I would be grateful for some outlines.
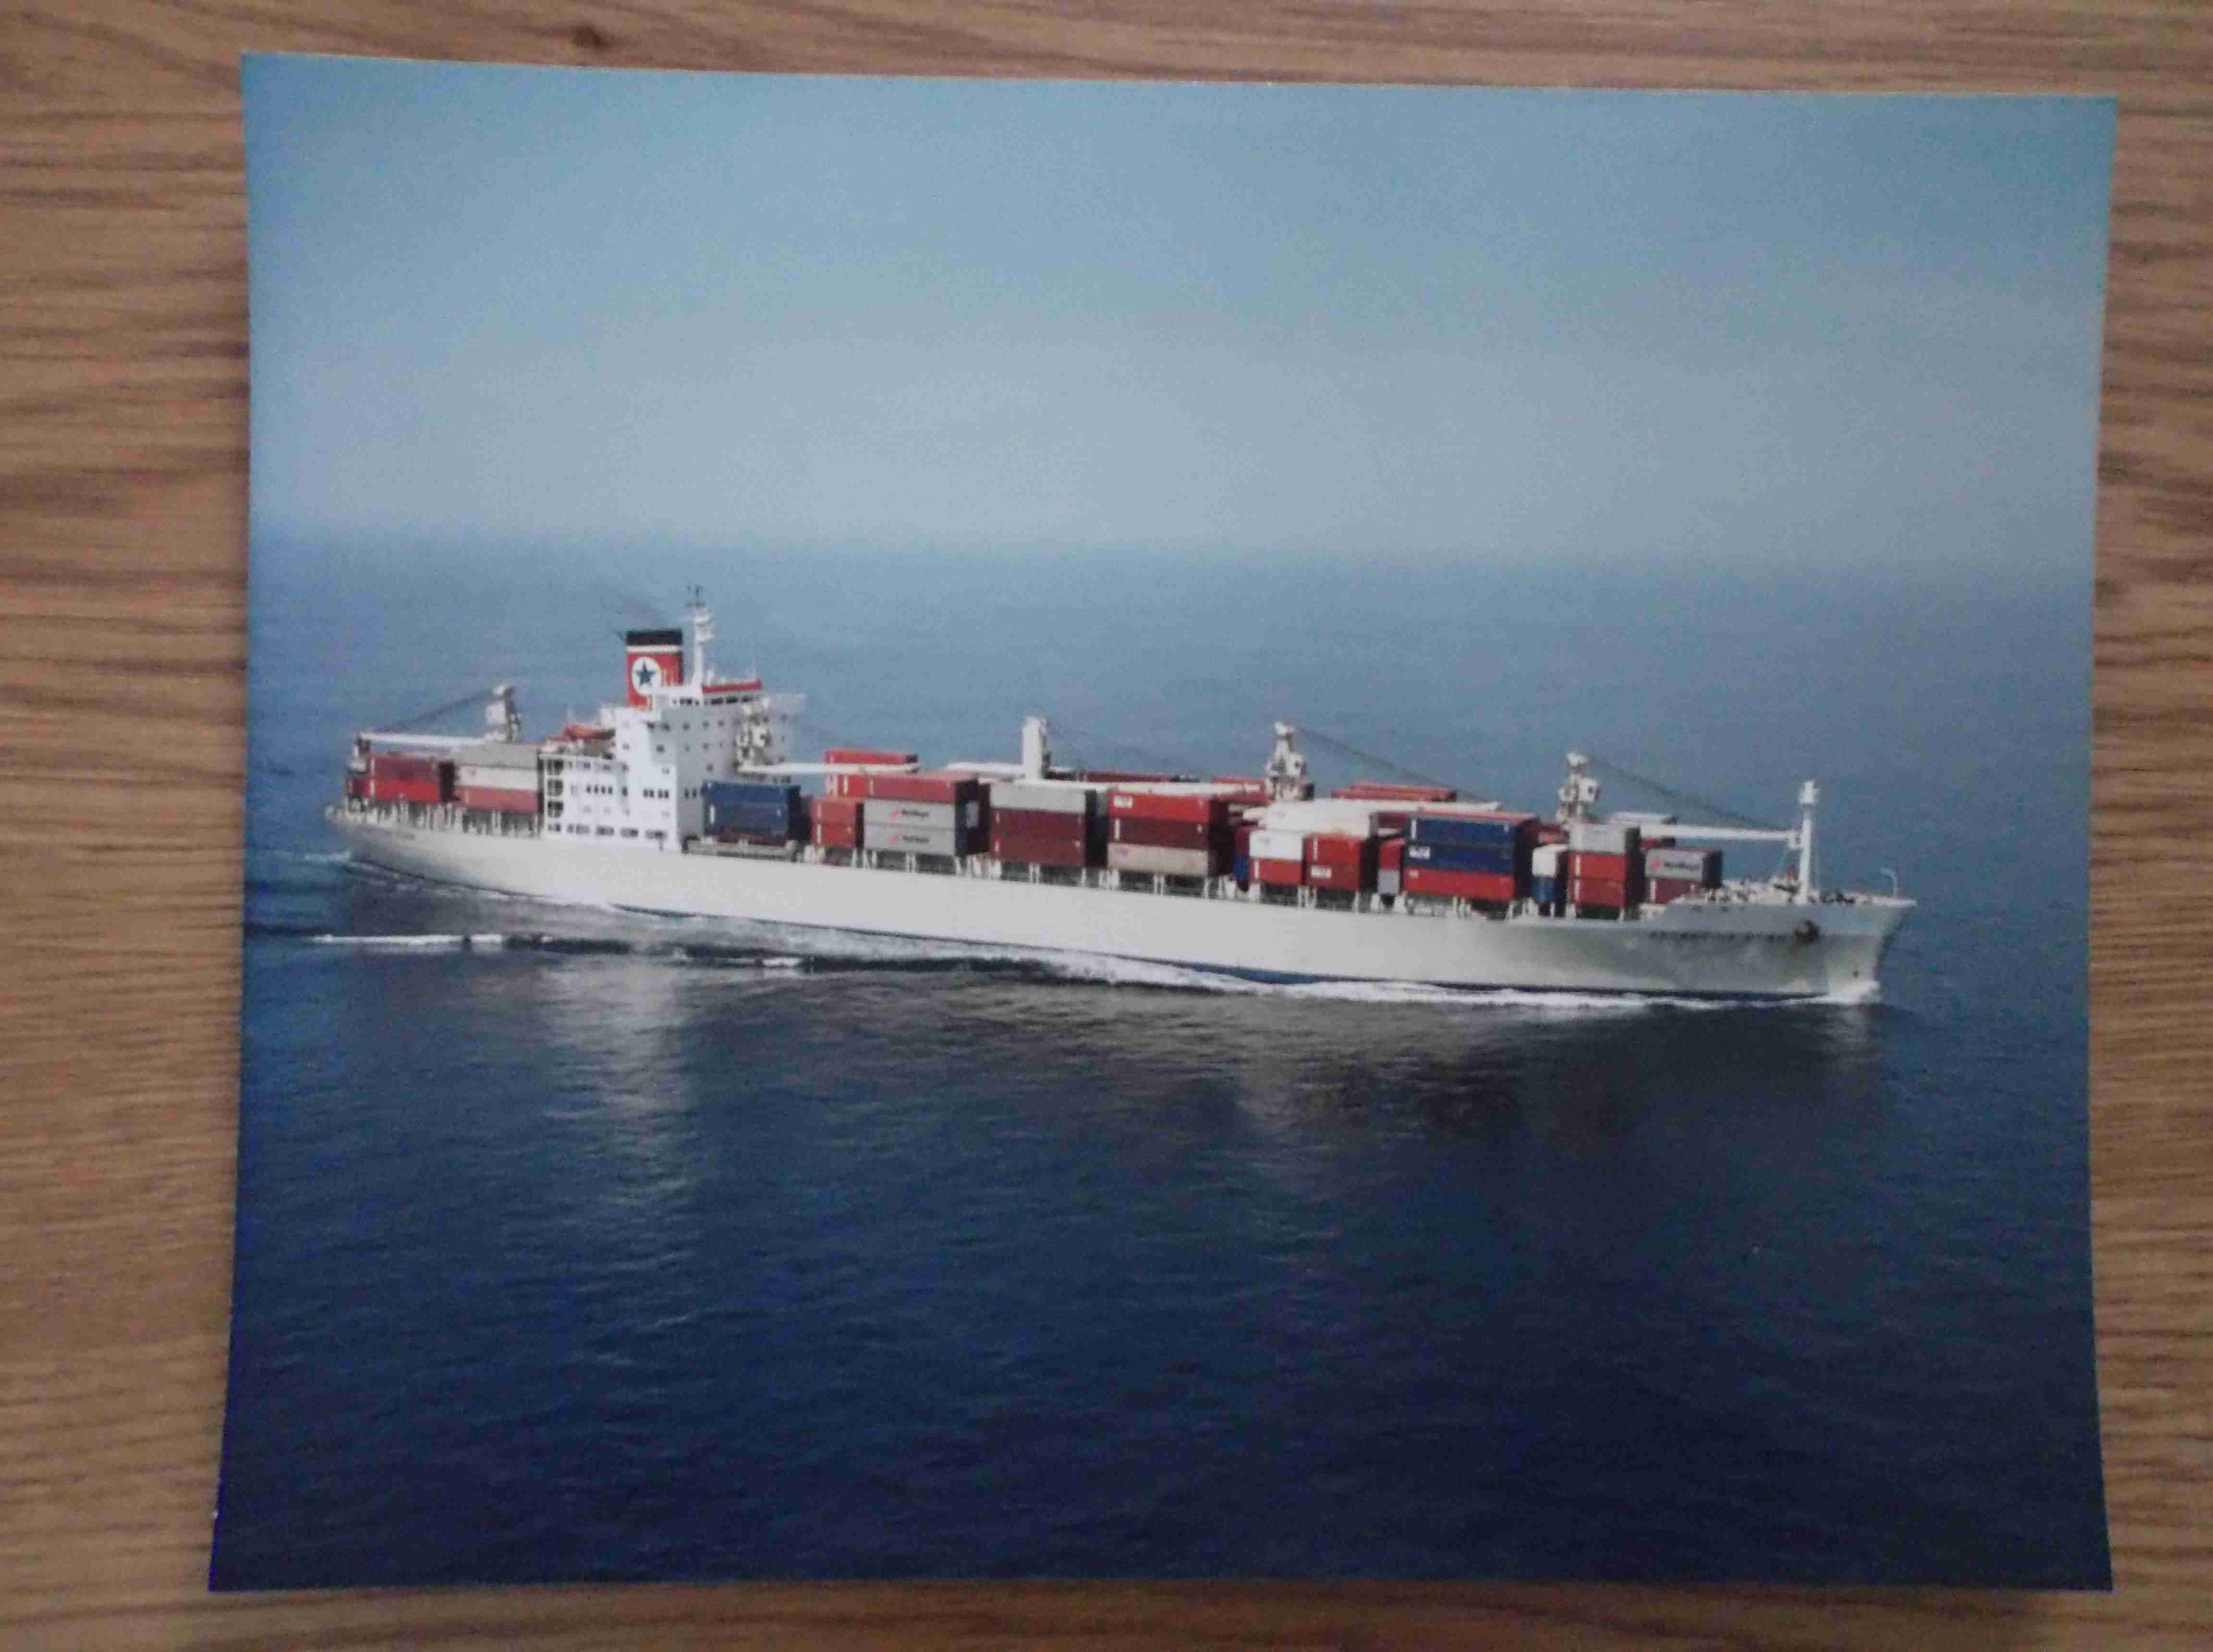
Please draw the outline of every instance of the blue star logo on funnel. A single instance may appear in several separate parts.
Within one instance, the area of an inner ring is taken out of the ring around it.
[[[658,686],[661,680],[661,671],[656,660],[646,655],[637,660],[632,669],[632,681],[638,690],[644,691]]]

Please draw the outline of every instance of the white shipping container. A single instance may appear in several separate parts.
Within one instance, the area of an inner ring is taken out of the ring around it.
[[[872,824],[899,825],[927,830],[950,830],[961,822],[959,817],[960,806],[951,803],[930,803],[872,799],[867,806],[867,817]]]
[[[1305,840],[1302,834],[1295,832],[1276,830],[1260,830],[1252,833],[1247,843],[1247,854],[1253,858],[1302,862],[1305,855]]]
[[[1564,846],[1558,844],[1542,844],[1532,850],[1531,867],[1533,875],[1539,877],[1552,877],[1558,875]]]
[[[995,808],[1085,814],[1094,811],[1094,791],[1076,785],[1012,782],[1000,782],[990,787],[991,802]]]
[[[880,822],[870,817],[864,817],[862,831],[862,846],[868,850],[949,856],[960,855],[962,834],[953,827],[925,828],[893,822]]]
[[[1649,875],[1674,879],[1696,881],[1705,877],[1714,851],[1669,848],[1647,850],[1644,856],[1644,866]]]
[[[1179,849],[1116,842],[1107,844],[1107,865],[1111,869],[1143,874],[1199,877],[1214,875],[1219,869],[1212,851],[1204,849]]]
[[[494,768],[509,772],[509,778],[499,783],[513,786],[512,771],[518,770],[534,771],[538,765],[539,749],[535,744],[501,741],[487,741],[459,748],[454,754],[458,765],[482,768]]]
[[[1376,878],[1376,891],[1377,894],[1395,896],[1400,893],[1400,872],[1395,869],[1386,869],[1378,871]]]
[[[1637,827],[1614,821],[1569,821],[1567,825],[1568,845],[1571,850],[1606,854],[1625,854],[1631,852],[1637,836]]]
[[[534,765],[529,769],[487,765],[469,762],[457,765],[456,782],[459,786],[509,790],[535,790],[539,783]]]

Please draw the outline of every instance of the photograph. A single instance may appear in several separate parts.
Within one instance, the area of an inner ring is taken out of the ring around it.
[[[2088,958],[2094,528],[2114,107],[2112,99],[715,74],[253,55],[244,59],[251,394],[243,985],[235,1297],[210,1585],[217,1590],[716,1579],[1369,1577],[2110,1588],[2091,1296]]]

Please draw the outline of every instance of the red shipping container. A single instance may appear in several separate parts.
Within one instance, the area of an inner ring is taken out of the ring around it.
[[[1082,867],[1088,863],[1086,846],[1083,838],[1025,836],[995,830],[991,839],[991,853],[1002,861],[1055,866]]]
[[[1069,777],[1078,780],[1105,784],[1178,782],[1185,777],[1169,774],[1090,769],[1086,769]]]
[[[1375,855],[1375,840],[1340,834],[1312,834],[1305,839],[1306,858],[1310,864],[1324,864],[1357,867]]]
[[[1263,779],[1247,777],[1215,777],[1208,783],[1222,789],[1224,796],[1234,802],[1265,802],[1270,801],[1269,783]]]
[[[1250,874],[1253,880],[1264,884],[1297,887],[1304,881],[1305,869],[1302,862],[1255,857],[1250,861]]]
[[[533,814],[537,812],[539,802],[538,794],[533,790],[475,786],[465,786],[458,789],[457,800],[463,808],[497,812]]]
[[[1305,871],[1306,882],[1314,887],[1349,890],[1372,888],[1375,881],[1373,867],[1324,863],[1308,863]]]
[[[1185,849],[1205,849],[1217,845],[1228,833],[1226,825],[1202,820],[1190,820],[1136,816],[1113,818],[1110,825],[1110,840],[1151,847]]]
[[[1001,808],[991,810],[991,828],[996,832],[1003,830],[1015,836],[1065,838],[1082,843],[1087,834],[1090,818],[1087,814],[1036,809]]]
[[[832,748],[825,751],[823,761],[831,764],[892,765],[913,765],[919,760],[915,753],[882,751],[863,748]]]
[[[1649,879],[1644,899],[1645,904],[1666,904],[1702,889],[1704,886],[1696,880],[1665,879]]]
[[[1336,789],[1332,796],[1339,799],[1363,801],[1398,801],[1411,802],[1448,802],[1457,801],[1457,791],[1454,789],[1435,786],[1393,784],[1383,783],[1359,782]]]
[[[1115,790],[1109,793],[1109,813],[1113,817],[1203,822],[1217,825],[1227,824],[1228,800],[1219,796],[1187,793],[1152,793]]]
[[[437,780],[401,779],[373,774],[369,777],[368,796],[372,801],[436,805],[444,801]]]
[[[899,802],[956,804],[981,802],[981,783],[973,776],[933,773],[906,774],[865,774],[845,777],[861,789],[848,789],[845,795]]]
[[[1405,841],[1403,838],[1389,837],[1378,840],[1378,871],[1399,871],[1403,866]]]
[[[860,845],[860,828],[857,820],[849,821],[826,819],[815,821],[814,831],[814,839],[817,845],[825,848],[854,849]]]
[[[828,796],[809,799],[808,814],[817,825],[832,824],[857,825],[861,817],[862,803],[860,799],[838,796]]]
[[[1569,876],[1625,882],[1631,878],[1632,861],[1629,856],[1578,850],[1570,852],[1567,856]]]
[[[1630,887],[1625,880],[1604,879],[1588,877],[1570,877],[1569,899],[1573,905],[1618,908],[1630,905]]]
[[[1405,867],[1402,874],[1402,887],[1405,893],[1502,903],[1513,901],[1517,894],[1515,877],[1509,874],[1490,874],[1438,869],[1417,864]]]

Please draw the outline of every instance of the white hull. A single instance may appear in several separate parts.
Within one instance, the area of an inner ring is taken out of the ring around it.
[[[1799,997],[1872,992],[1883,949],[1912,902],[1861,896],[1834,903],[1676,903],[1635,921],[1333,910],[903,870],[575,844],[542,837],[488,835],[401,824],[389,815],[332,812],[358,859],[424,879],[557,902],[1168,963],[1268,978],[1423,983],[1456,987]]]

